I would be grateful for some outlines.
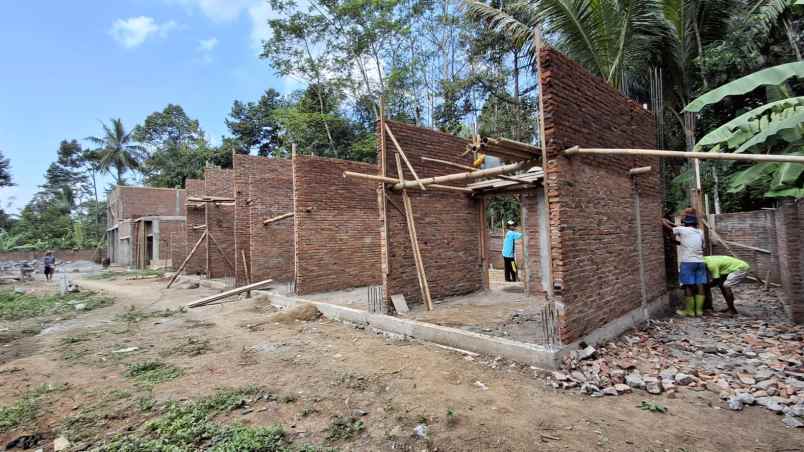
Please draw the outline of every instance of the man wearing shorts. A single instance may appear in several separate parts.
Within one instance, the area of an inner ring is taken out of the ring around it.
[[[687,317],[702,316],[704,301],[704,286],[708,281],[708,276],[703,254],[704,239],[703,234],[697,227],[697,216],[687,214],[682,221],[683,226],[677,227],[666,219],[662,219],[662,224],[673,232],[675,239],[679,242],[678,254],[681,262],[679,276],[680,282],[684,286],[686,295],[686,309],[678,310],[676,314]]]
[[[736,316],[737,312],[734,303],[735,298],[732,289],[742,282],[748,275],[750,268],[749,264],[739,259],[729,256],[705,256],[704,260],[710,276],[712,286],[716,285],[720,287],[723,296],[727,304],[728,308],[724,311]]]
[[[49,250],[43,260],[44,272],[47,281],[51,281],[55,268],[55,258],[52,253]]]

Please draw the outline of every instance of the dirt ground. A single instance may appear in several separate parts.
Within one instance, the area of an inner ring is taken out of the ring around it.
[[[292,440],[350,451],[464,451],[601,450],[624,451],[804,451],[804,430],[784,428],[777,415],[753,406],[740,413],[726,410],[716,395],[708,392],[680,393],[674,399],[642,393],[598,399],[551,388],[547,375],[528,366],[490,357],[471,357],[432,345],[395,339],[324,319],[306,322],[265,323],[274,310],[263,296],[186,311],[177,310],[184,304],[215,292],[211,289],[164,289],[165,280],[80,280],[81,288],[100,291],[115,298],[115,304],[61,322],[58,318],[41,319],[38,335],[12,334],[0,346],[0,407],[9,406],[43,383],[55,389],[40,397],[42,405],[35,420],[0,435],[0,448],[24,434],[40,433],[42,440],[34,449],[52,450],[53,439],[63,434],[71,441],[71,450],[91,450],[116,435],[141,431],[145,421],[158,415],[164,402],[198,399],[223,389],[256,385],[278,396],[251,401],[247,407],[223,415],[219,421],[268,426],[280,424]],[[156,360],[182,369],[180,376],[157,384],[143,385],[126,376],[130,364]],[[327,439],[327,430],[339,415],[362,420],[363,429],[340,439]],[[657,402],[669,408],[666,414],[644,411],[637,407],[643,399]],[[420,425],[427,425],[427,437],[419,438],[413,431]],[[25,322],[0,324],[12,333]]]

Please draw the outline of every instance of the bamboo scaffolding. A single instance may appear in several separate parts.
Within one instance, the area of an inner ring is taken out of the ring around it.
[[[397,150],[397,152],[401,157],[410,171],[421,190],[425,191],[426,189],[424,185],[421,182],[418,176],[410,162],[399,144],[390,128],[387,123],[384,123],[385,129],[387,132]]]
[[[485,177],[495,176],[509,174],[534,165],[536,162],[528,160],[510,164],[469,172],[452,174],[443,176],[432,177],[420,180],[424,185],[429,186],[433,184],[438,184],[450,182],[455,182],[478,179]],[[416,182],[405,181],[397,183],[392,187],[396,190],[418,186]]]
[[[462,169],[472,171],[472,172],[480,170],[479,168],[475,168],[471,166],[444,160],[431,158],[427,157],[420,157],[424,161],[438,163],[442,164],[446,166],[450,166],[458,169]],[[514,182],[528,184],[533,182],[528,181],[524,181],[513,177],[502,175],[497,176],[497,178]]]
[[[191,197],[187,198],[187,202],[205,203],[210,202],[233,202],[236,200],[233,198],[224,197],[206,196],[201,197]]]
[[[251,279],[250,272],[245,252],[245,250],[241,250],[241,254],[244,268],[244,272],[246,280],[246,284],[249,285],[251,284]],[[246,292],[246,297],[249,298],[251,297],[251,292],[250,290]]]
[[[181,273],[184,269],[187,264],[193,256],[202,242],[206,239],[208,232],[204,230],[204,232],[195,244],[188,255],[179,267],[171,278],[166,287],[166,288],[170,288],[173,283]]]
[[[228,258],[212,234],[207,231],[207,236],[213,243],[217,249],[223,259],[231,270],[234,272],[236,271],[234,266]],[[209,269],[207,269],[208,274],[209,273]]]
[[[342,176],[347,177],[394,184],[399,184],[399,179],[378,175],[367,174],[348,171],[345,171]],[[437,184],[429,184],[428,187],[435,190],[460,192],[467,193],[472,193],[471,189],[464,187],[460,187]],[[418,189],[417,184],[412,187],[407,187],[409,188]]]
[[[284,219],[293,217],[294,213],[293,212],[289,212],[263,221],[263,225],[267,225]]]
[[[405,208],[407,224],[415,261],[418,278],[423,300],[429,312],[433,309],[431,296],[424,267],[420,249],[418,243],[417,234],[411,201],[407,192],[404,188],[402,191],[403,204]],[[401,166],[400,158],[399,154],[396,154],[397,170],[399,175],[400,181],[404,181],[404,177]]]
[[[670,151],[643,149],[614,149],[592,148],[581,148],[576,146],[562,151],[565,156],[582,155],[622,155],[640,157],[653,157],[708,160],[750,161],[763,162],[795,163],[804,164],[804,156],[760,154],[744,154],[701,152]]]

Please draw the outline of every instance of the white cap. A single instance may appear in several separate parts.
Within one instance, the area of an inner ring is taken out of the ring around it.
[[[511,226],[515,225],[515,222],[512,220],[510,220],[506,223]]]

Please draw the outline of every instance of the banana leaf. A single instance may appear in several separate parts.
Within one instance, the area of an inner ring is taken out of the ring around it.
[[[804,106],[804,96],[801,96],[769,103],[751,110],[724,124],[707,134],[698,141],[695,146],[696,150],[700,149],[727,141],[739,134],[761,115],[769,110],[789,107]]]
[[[749,185],[763,177],[777,170],[780,165],[778,162],[766,162],[762,163],[756,164],[747,169],[736,173],[730,179],[728,191],[730,193],[736,193],[744,190]]]
[[[804,109],[794,111],[792,115],[782,120],[773,121],[765,128],[741,145],[735,152],[740,153],[747,151],[753,147],[764,143],[781,132],[790,130],[795,131],[793,135],[787,134],[783,135],[784,140],[790,142],[801,138],[801,133],[796,133],[804,124]]]
[[[787,189],[777,190],[773,190],[768,192],[763,196],[768,197],[783,197],[804,198],[804,188],[788,188]]]
[[[759,87],[770,85],[778,85],[793,77],[804,77],[804,61],[785,64],[762,70],[728,83],[701,96],[690,102],[684,110],[686,112],[699,112],[704,108],[709,105],[717,103],[727,96],[741,95],[750,92]]]

